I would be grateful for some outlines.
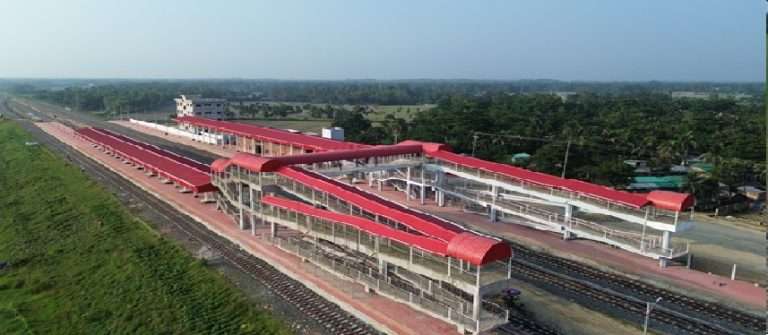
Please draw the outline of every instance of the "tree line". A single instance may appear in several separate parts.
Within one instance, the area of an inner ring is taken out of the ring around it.
[[[716,197],[718,183],[736,186],[750,182],[765,183],[766,173],[766,122],[763,104],[745,103],[730,99],[679,99],[664,94],[643,93],[628,95],[609,95],[581,94],[564,101],[558,96],[546,94],[500,94],[481,96],[455,95],[441,100],[435,108],[417,114],[411,122],[390,115],[382,122],[374,125],[360,113],[350,111],[336,115],[333,125],[345,127],[347,139],[369,143],[392,143],[406,138],[447,143],[456,151],[499,162],[522,165],[533,170],[559,175],[563,172],[566,147],[569,151],[565,173],[567,177],[593,181],[602,184],[619,187],[627,186],[634,169],[623,162],[631,159],[646,160],[657,174],[668,174],[671,164],[685,164],[690,157],[699,156],[716,167],[712,173],[692,176],[687,190],[698,194],[702,199]],[[529,161],[517,162],[512,160],[513,153],[527,153],[533,155]]]

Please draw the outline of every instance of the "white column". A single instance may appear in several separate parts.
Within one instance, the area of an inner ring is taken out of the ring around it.
[[[567,228],[563,230],[563,240],[567,240],[571,238],[571,231],[567,229],[573,228],[572,227],[572,218],[573,206],[569,204],[566,204],[565,209],[564,219],[564,223],[566,227]]]
[[[475,290],[473,298],[473,320],[478,321],[480,318],[481,297],[480,292],[480,272],[481,266],[479,265],[477,266],[476,283]]]
[[[243,187],[241,182],[238,182],[238,198],[239,222],[239,228],[241,229],[245,229],[245,226],[244,213],[242,201],[243,197]]]
[[[251,226],[251,231],[252,235],[256,235],[254,217],[253,213],[255,208],[254,191],[253,186],[249,187],[250,197],[250,206],[251,212],[250,210],[249,215]]]
[[[424,168],[422,167],[420,171],[421,184],[420,193],[420,204],[423,205],[425,204],[425,194],[426,188],[425,175]]]
[[[662,253],[666,255],[668,248],[669,250],[670,239],[670,235],[671,235],[669,231],[663,231],[662,240]],[[666,267],[668,262],[668,259],[662,256],[659,260],[660,262],[660,266],[662,267]]]
[[[445,176],[443,171],[438,171],[436,174],[436,186],[435,184],[436,195],[438,206],[442,207],[445,206],[445,194],[441,189],[444,183]]]
[[[406,170],[406,185],[405,189],[406,197],[406,201],[410,201],[411,181],[411,167],[407,167]]]

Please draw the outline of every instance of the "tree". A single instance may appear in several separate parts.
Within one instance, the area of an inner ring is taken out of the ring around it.
[[[363,142],[366,138],[366,133],[371,127],[370,121],[363,117],[361,113],[344,109],[337,109],[331,126],[344,128],[346,138],[351,141],[359,141]]]

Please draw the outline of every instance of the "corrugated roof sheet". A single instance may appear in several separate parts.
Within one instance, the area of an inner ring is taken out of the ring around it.
[[[82,128],[77,130],[77,133],[88,140],[103,146],[110,150],[115,152],[144,166],[148,169],[154,170],[160,175],[170,179],[197,193],[217,190],[211,183],[210,175],[188,165],[178,162],[175,157],[169,157],[168,152],[164,151],[151,150],[147,148],[112,136],[97,129],[89,128]]]

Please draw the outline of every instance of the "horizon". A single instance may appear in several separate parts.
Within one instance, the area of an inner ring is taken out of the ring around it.
[[[64,81],[68,80],[77,81],[132,81],[141,82],[164,81],[265,81],[299,82],[417,82],[421,81],[426,82],[430,81],[441,82],[471,82],[504,83],[527,82],[551,82],[575,84],[589,83],[600,84],[649,84],[653,83],[668,84],[676,84],[680,83],[689,84],[765,84],[765,81],[698,80],[657,80],[653,79],[647,80],[565,80],[544,78],[534,79],[530,78],[512,79],[484,79],[462,78],[398,78],[388,79],[366,78],[328,79],[259,78],[215,77],[186,78],[138,77],[45,77],[0,77],[0,81],[42,81],[46,80],[57,81]]]

